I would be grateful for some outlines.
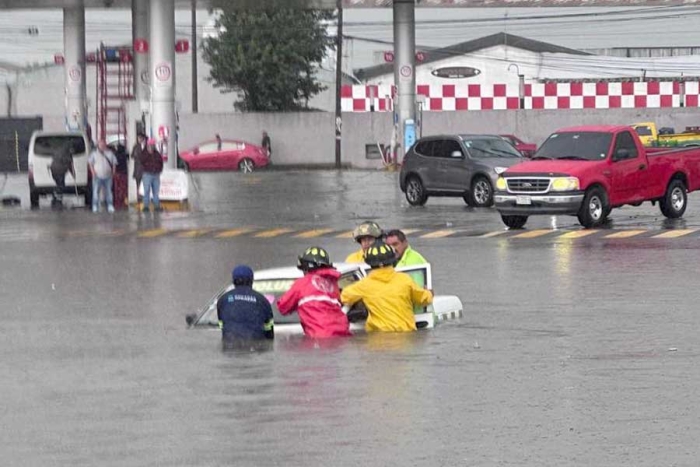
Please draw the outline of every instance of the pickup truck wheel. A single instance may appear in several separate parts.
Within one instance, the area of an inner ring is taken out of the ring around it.
[[[490,181],[486,177],[480,176],[473,181],[469,194],[469,205],[475,207],[490,207],[493,203],[493,188]]]
[[[665,194],[660,203],[660,208],[662,213],[665,217],[673,219],[682,217],[687,207],[687,190],[685,184],[680,180],[676,179],[671,181],[668,186]]]
[[[582,204],[577,215],[579,221],[581,225],[587,228],[593,228],[602,224],[605,220],[608,207],[605,191],[598,187],[594,187],[587,191]]]
[[[406,188],[405,195],[407,200],[410,205],[417,206],[422,206],[428,201],[428,196],[424,187],[420,179],[416,176],[410,176],[406,182]]]
[[[523,228],[526,223],[528,219],[528,216],[514,215],[501,215],[502,220],[505,225],[511,229],[519,229]]]

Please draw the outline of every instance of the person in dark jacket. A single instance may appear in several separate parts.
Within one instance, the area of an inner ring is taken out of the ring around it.
[[[50,167],[52,178],[54,179],[56,186],[53,195],[53,202],[58,204],[62,203],[62,199],[65,188],[65,176],[67,172],[70,172],[75,180],[75,174],[73,162],[73,157],[74,149],[72,143],[68,142],[63,145],[54,156]]]
[[[221,296],[217,302],[217,313],[220,326],[222,330],[222,340],[227,341],[245,341],[269,339],[274,338],[272,308],[268,300],[261,294],[252,289],[254,274],[251,268],[246,265],[237,265],[232,272],[232,280],[235,287]]]
[[[134,162],[133,177],[136,183],[136,192],[138,197],[138,194],[143,174],[143,170],[141,161],[141,157],[146,148],[147,137],[144,133],[140,132],[137,135],[137,141],[132,150],[131,155]]]
[[[271,140],[266,130],[265,132],[265,129],[262,133],[262,140],[261,145],[271,164],[272,147],[271,149]]]
[[[143,177],[142,179],[144,187],[143,212],[149,212],[151,197],[152,196],[155,211],[161,211],[159,196],[160,184],[160,175],[163,169],[163,159],[161,155],[155,148],[156,143],[154,139],[149,139],[146,147],[146,151],[141,155],[141,163],[143,170]]]
[[[113,149],[117,162],[113,179],[114,205],[116,210],[121,210],[126,209],[127,205],[128,193],[128,154],[124,145],[118,142]]]

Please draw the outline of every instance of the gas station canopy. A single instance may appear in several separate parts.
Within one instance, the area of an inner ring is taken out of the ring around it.
[[[700,4],[700,0],[647,0],[643,2],[636,0],[415,0],[416,7],[433,8],[445,7],[462,8],[507,7],[574,7],[583,6],[592,7],[596,6],[625,7],[686,5],[695,5]],[[67,8],[84,6],[88,8],[108,8],[131,9],[132,0],[0,0],[0,9],[48,9]],[[233,4],[242,8],[268,8],[283,7],[333,9],[337,6],[336,0],[228,0]],[[394,0],[342,0],[343,8],[390,8]],[[177,9],[186,9],[191,7],[191,0],[173,0]],[[200,7],[206,7],[211,3],[207,0],[198,0],[196,4]],[[404,4],[406,0],[397,0]]]

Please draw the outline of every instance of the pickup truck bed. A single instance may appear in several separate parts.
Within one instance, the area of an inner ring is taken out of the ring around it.
[[[687,193],[700,188],[700,148],[645,148],[632,128],[623,126],[586,126],[563,129],[551,135],[531,160],[513,166],[503,173],[496,186],[495,203],[505,224],[513,228],[523,227],[529,215],[576,215],[584,227],[595,227],[605,222],[612,209],[624,205],[638,205],[646,201],[659,204],[662,212],[668,218],[682,217],[687,205]]]

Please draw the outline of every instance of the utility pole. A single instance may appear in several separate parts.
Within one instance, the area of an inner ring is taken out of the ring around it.
[[[194,114],[198,113],[198,66],[197,59],[198,55],[197,38],[197,14],[196,10],[197,6],[197,0],[191,0],[191,23],[192,61],[192,111]]]
[[[342,132],[341,100],[342,82],[342,67],[343,45],[343,15],[342,0],[337,0],[337,28],[336,49],[337,53],[336,58],[336,85],[335,120],[335,133],[336,137],[335,156],[335,168],[341,169],[341,154]]]

